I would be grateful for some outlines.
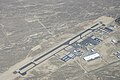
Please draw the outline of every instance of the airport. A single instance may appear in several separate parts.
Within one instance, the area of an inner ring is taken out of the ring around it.
[[[111,53],[104,53],[104,50],[102,51],[101,45],[105,45],[108,43],[113,47],[117,47],[115,45],[119,44],[119,40],[111,39],[113,38],[110,38],[115,36],[110,36],[119,30],[120,26],[119,28],[120,21],[119,18],[115,19],[115,20],[110,18],[110,21],[108,16],[107,19],[108,17],[108,21],[106,20],[107,21],[102,20],[104,21],[101,20],[107,17],[101,17],[100,20],[98,20],[87,29],[70,39],[61,44],[57,46],[51,50],[47,52],[42,55],[36,55],[38,56],[32,59],[34,60],[32,60],[26,64],[21,67],[17,70],[12,73],[16,74],[18,73],[22,75],[22,76],[26,75],[26,73],[38,65],[39,65],[50,58],[54,56],[55,57],[59,60],[64,62],[66,63],[70,61],[76,59],[74,58],[78,58],[82,61],[79,62],[83,68],[84,71],[86,72],[90,72],[95,70],[101,67],[103,67],[112,63],[114,63],[120,60],[120,51],[117,51],[117,50]],[[97,64],[97,66],[95,67],[89,67],[94,65]],[[106,46],[104,46],[105,49]],[[94,62],[94,63],[92,62],[93,60]],[[111,55],[113,56],[110,56]]]

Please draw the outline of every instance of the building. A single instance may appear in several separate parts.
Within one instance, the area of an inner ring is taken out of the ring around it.
[[[100,57],[101,56],[97,53],[93,54],[83,57],[85,58],[82,58],[86,61],[90,61]]]
[[[115,56],[120,59],[120,52],[118,51],[115,53],[114,54]]]
[[[72,50],[74,51],[69,52],[60,59],[66,62],[71,59],[73,59],[77,56],[81,56],[81,52],[76,50]]]
[[[98,38],[94,37],[95,38],[91,38],[94,36],[92,35],[93,36],[88,37],[80,43],[81,45],[86,46],[90,45],[90,44],[94,45],[94,46],[99,44],[102,40]]]
[[[119,25],[120,25],[120,17],[116,19],[115,22]]]
[[[103,30],[109,33],[113,31],[113,30],[107,27],[106,26]]]

